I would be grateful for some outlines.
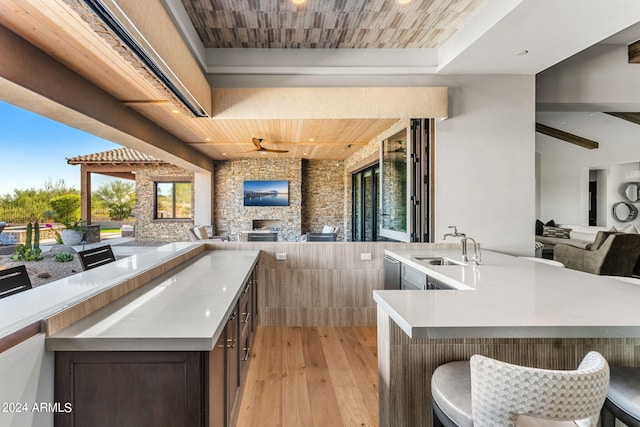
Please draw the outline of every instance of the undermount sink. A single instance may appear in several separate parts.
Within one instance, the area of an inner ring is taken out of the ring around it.
[[[426,263],[432,265],[452,265],[456,266],[465,265],[461,262],[455,261],[448,258],[440,257],[414,257],[415,259]]]

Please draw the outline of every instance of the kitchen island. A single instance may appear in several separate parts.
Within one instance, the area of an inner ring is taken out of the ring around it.
[[[55,402],[68,402],[72,411],[55,413],[56,426],[73,426],[88,425],[221,426],[232,425],[237,414],[242,385],[246,377],[254,333],[257,326],[257,299],[255,269],[259,256],[259,250],[218,251],[207,250],[128,293],[102,308],[46,338],[46,350],[56,352]]]
[[[460,250],[418,249],[385,250],[386,255],[413,269],[448,285],[453,290],[385,290],[373,291],[378,313],[378,347],[381,426],[431,426],[430,391],[430,375],[438,365],[455,360],[464,360],[477,353],[512,363],[550,369],[574,369],[588,350],[597,350],[605,356],[611,365],[640,366],[640,315],[637,305],[640,300],[640,286],[608,278],[534,262],[524,259],[483,250],[481,265],[476,266],[471,262],[461,264],[433,265],[424,259],[444,257],[456,261],[460,260]]]

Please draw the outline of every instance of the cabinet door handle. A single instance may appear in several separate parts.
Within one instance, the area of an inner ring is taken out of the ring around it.
[[[243,291],[244,294],[247,294],[250,288],[251,284],[250,282],[248,283],[247,283]]]
[[[243,349],[245,352],[244,357],[243,355],[242,361],[247,361],[249,358],[250,349],[251,348],[247,347]]]
[[[248,323],[250,317],[250,313],[249,312],[245,313],[241,313],[245,315],[245,316],[244,320],[241,320],[241,323]]]
[[[234,349],[237,338],[236,325],[235,319],[236,317],[236,312],[234,312],[230,315],[228,325],[229,323],[231,337],[227,339],[227,348],[229,348]]]

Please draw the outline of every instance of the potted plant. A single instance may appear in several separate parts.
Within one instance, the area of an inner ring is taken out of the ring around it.
[[[82,242],[84,234],[86,231],[86,227],[82,225],[82,220],[72,220],[69,219],[61,221],[65,227],[61,233],[61,239],[64,244],[69,246],[78,245]]]

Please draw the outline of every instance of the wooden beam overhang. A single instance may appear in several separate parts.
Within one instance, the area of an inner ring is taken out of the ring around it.
[[[633,64],[640,64],[640,40],[639,40],[629,45],[628,46],[628,63]]]
[[[584,148],[591,149],[597,149],[599,146],[598,142],[587,139],[570,133],[547,126],[536,122],[536,131],[545,135],[568,142],[579,146]]]
[[[640,125],[640,112],[606,112],[604,113],[624,120],[625,120],[635,124]]]

